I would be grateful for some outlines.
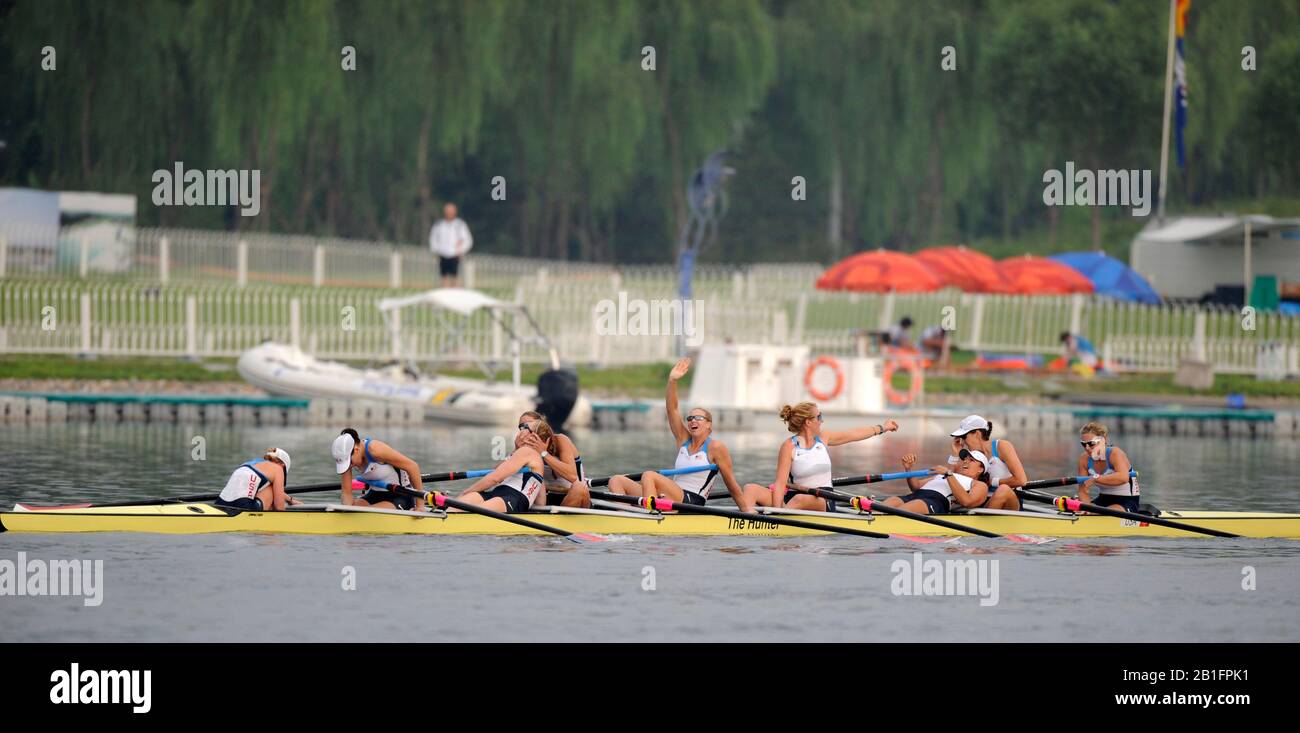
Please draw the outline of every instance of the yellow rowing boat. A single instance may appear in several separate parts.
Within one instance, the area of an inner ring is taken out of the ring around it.
[[[318,505],[277,512],[239,512],[196,502],[150,506],[114,507],[76,507],[34,510],[20,507],[0,513],[0,532],[135,532],[173,534],[248,532],[332,535],[353,534],[504,535],[543,534],[535,530],[474,514],[419,513],[334,505]],[[556,507],[519,515],[571,532],[623,535],[737,536],[802,536],[822,534],[816,530],[775,524],[759,518],[742,520],[710,515],[591,510],[569,510]],[[1104,516],[1025,512],[945,516],[950,521],[998,534],[1024,534],[1056,537],[1204,537],[1199,534],[1163,526]],[[1300,515],[1262,512],[1166,511],[1160,516],[1192,525],[1254,538],[1300,538]],[[905,518],[876,514],[799,515],[798,520],[885,533],[924,536],[959,536],[965,533]]]

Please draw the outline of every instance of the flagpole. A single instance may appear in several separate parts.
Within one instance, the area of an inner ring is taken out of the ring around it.
[[[1175,48],[1175,17],[1177,0],[1170,0],[1167,59],[1160,165],[1160,173],[1158,187],[1157,222],[1163,225],[1167,188],[1168,153],[1172,103]]]

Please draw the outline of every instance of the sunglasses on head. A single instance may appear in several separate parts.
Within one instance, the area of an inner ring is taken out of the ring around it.
[[[690,415],[685,418],[685,422],[707,421],[710,419],[705,416],[701,415]]]
[[[1102,438],[1098,438],[1090,441],[1080,441],[1081,447],[1089,448],[1094,446],[1102,442]]]

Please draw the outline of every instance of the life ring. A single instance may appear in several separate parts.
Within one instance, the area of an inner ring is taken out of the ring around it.
[[[825,402],[832,401],[840,395],[844,387],[845,377],[841,366],[837,360],[829,356],[819,356],[809,364],[805,374],[805,386],[810,395],[816,400]],[[818,390],[813,383],[813,376],[817,368],[824,365],[831,368],[835,376],[835,384],[833,390],[828,393]]]
[[[910,403],[919,396],[923,388],[923,373],[915,359],[908,357],[901,357],[894,359],[887,359],[884,368],[882,380],[885,397],[890,404],[903,405]],[[901,393],[893,388],[892,381],[895,371],[900,366],[907,370],[910,377],[910,388],[906,394]]]

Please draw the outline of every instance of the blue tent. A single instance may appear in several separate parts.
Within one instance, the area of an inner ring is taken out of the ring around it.
[[[1053,255],[1049,258],[1078,271],[1094,284],[1095,293],[1122,300],[1154,304],[1160,302],[1161,298],[1145,278],[1118,260],[1096,251],[1076,252]]]

